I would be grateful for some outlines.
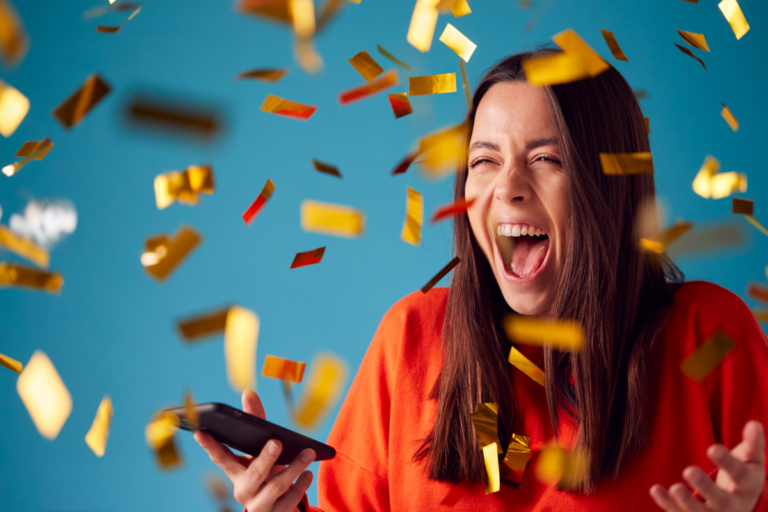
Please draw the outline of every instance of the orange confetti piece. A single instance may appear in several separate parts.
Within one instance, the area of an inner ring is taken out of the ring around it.
[[[453,202],[439,207],[434,211],[430,222],[434,223],[447,218],[466,213],[469,208],[474,204],[476,198],[467,199],[466,197]]]
[[[316,111],[317,107],[291,101],[269,94],[259,109],[263,111],[286,117],[304,120],[308,120]]]
[[[270,355],[266,355],[262,372],[262,376],[297,383],[301,383],[303,379],[303,375],[306,367],[306,363],[293,361],[286,359]]]
[[[246,224],[250,226],[253,221],[263,208],[275,190],[275,186],[269,177],[266,183],[259,195],[244,213],[242,217]]]
[[[393,69],[369,83],[350,89],[339,94],[339,102],[343,107],[353,102],[361,100],[376,94],[397,84],[399,80],[397,71]]]

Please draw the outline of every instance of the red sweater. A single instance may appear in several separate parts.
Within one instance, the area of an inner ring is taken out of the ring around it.
[[[318,481],[320,510],[326,511],[371,511],[420,512],[450,509],[443,501],[454,502],[453,509],[463,511],[658,511],[648,492],[653,483],[668,486],[682,480],[681,473],[687,465],[698,464],[708,472],[715,468],[706,456],[706,449],[717,441],[731,448],[740,442],[742,430],[747,420],[758,419],[768,428],[768,340],[745,304],[737,296],[718,286],[704,282],[688,282],[676,293],[674,309],[654,349],[649,402],[652,419],[651,444],[637,459],[625,466],[617,480],[603,479],[594,494],[586,495],[558,490],[537,482],[534,471],[540,449],[553,439],[544,388],[510,365],[510,377],[518,403],[512,431],[528,436],[534,456],[528,465],[519,489],[502,484],[501,491],[486,496],[483,483],[463,483],[457,486],[428,479],[422,464],[411,461],[420,441],[431,430],[436,414],[436,401],[428,397],[441,369],[441,334],[449,289],[437,288],[424,295],[419,291],[399,301],[385,315],[346,398],[328,441],[338,452],[334,459],[321,463]],[[681,373],[680,362],[719,329],[724,329],[737,346],[702,383],[696,383]],[[524,354],[541,366],[541,348],[519,346]],[[765,492],[756,510],[768,512],[768,498]]]

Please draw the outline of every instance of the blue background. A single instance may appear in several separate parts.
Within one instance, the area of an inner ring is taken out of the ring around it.
[[[419,288],[450,259],[451,223],[424,226],[422,248],[400,241],[407,184],[423,193],[426,215],[450,200],[451,181],[427,182],[414,171],[394,178],[388,174],[421,135],[460,120],[466,106],[463,93],[413,98],[414,114],[396,121],[384,94],[341,108],[336,94],[363,82],[347,60],[364,48],[387,69],[391,64],[376,52],[377,42],[413,67],[413,75],[458,72],[457,56],[437,39],[448,21],[479,45],[467,67],[473,85],[487,68],[505,55],[551,40],[553,34],[571,27],[622,72],[634,88],[649,91],[641,106],[651,121],[651,139],[659,193],[667,202],[671,219],[683,218],[700,223],[730,218],[730,199],[708,201],[693,194],[690,183],[708,153],[720,159],[724,171],[746,171],[758,219],[768,220],[761,197],[768,188],[764,154],[766,104],[764,58],[768,12],[760,0],[740,0],[752,30],[738,42],[713,0],[702,0],[696,5],[677,0],[538,0],[531,9],[520,9],[514,1],[474,0],[472,14],[458,19],[442,14],[430,52],[422,55],[405,41],[414,1],[368,0],[349,5],[316,43],[326,65],[317,75],[307,75],[294,62],[290,30],[236,13],[232,1],[165,0],[144,2],[143,10],[117,35],[95,33],[97,23],[119,24],[127,13],[86,21],[81,14],[99,3],[82,0],[15,1],[31,39],[31,49],[20,66],[2,71],[2,78],[29,97],[32,109],[14,135],[0,143],[4,166],[24,141],[51,137],[56,146],[43,161],[32,163],[10,179],[0,175],[0,200],[4,224],[32,198],[73,200],[79,216],[77,231],[53,250],[51,267],[66,280],[61,296],[13,289],[0,290],[0,351],[25,363],[37,348],[48,353],[73,396],[74,410],[54,443],[39,436],[16,392],[14,373],[0,369],[0,509],[17,511],[215,510],[202,479],[206,473],[218,471],[187,433],[176,436],[185,461],[182,469],[161,473],[144,441],[144,428],[154,411],[180,403],[184,389],[190,389],[198,402],[220,401],[239,406],[239,396],[227,384],[221,338],[186,346],[175,333],[176,320],[234,302],[253,310],[262,320],[256,366],[260,370],[266,353],[306,362],[326,350],[345,359],[353,375],[385,310],[401,297]],[[216,106],[225,113],[225,131],[209,144],[127,129],[122,110],[134,90],[150,88]],[[749,280],[763,281],[767,239],[745,223],[749,237],[744,248],[679,261],[688,278],[711,280],[742,295]],[[186,222],[203,234],[204,242],[163,285],[146,276],[139,260],[146,236],[174,232]],[[176,204],[160,212],[154,204],[153,179],[157,174],[201,163],[213,164],[217,190],[194,208]],[[298,207],[304,198],[347,204],[365,210],[368,228],[362,238],[350,240],[302,232]],[[115,90],[72,131],[63,131],[50,112],[96,71],[113,85]],[[106,455],[98,459],[82,440],[105,393],[112,398],[115,410]],[[320,107],[308,123],[279,117],[258,110],[267,93]],[[290,427],[279,382],[259,377],[258,388],[270,420]],[[709,72],[674,47],[677,28],[705,34],[712,54],[696,51],[706,62]],[[257,67],[289,67],[290,74],[277,84],[232,80],[238,72]],[[240,217],[270,176],[277,191],[251,227],[246,226]],[[289,271],[294,253],[327,246],[322,264]],[[614,61],[599,29],[612,30],[631,62]],[[343,180],[315,172],[311,157],[339,166]],[[720,116],[721,102],[727,103],[742,124],[735,134]],[[339,406],[310,435],[325,440]],[[406,71],[399,69],[402,83],[388,92],[407,91]],[[532,15],[539,20],[526,32]],[[2,260],[19,260],[4,252]],[[309,500],[316,503],[314,483]]]

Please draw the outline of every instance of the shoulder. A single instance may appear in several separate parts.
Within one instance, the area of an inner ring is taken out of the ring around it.
[[[426,295],[420,291],[414,292],[401,299],[390,308],[385,315],[382,324],[391,327],[400,327],[405,328],[419,324],[424,327],[434,327],[435,322],[442,324],[446,309],[449,292],[449,287],[440,287],[431,289]]]
[[[704,281],[691,281],[683,284],[674,296],[674,305],[672,316],[684,321],[688,324],[692,323],[704,326],[724,327],[728,324],[748,320],[754,323],[754,318],[749,309],[742,299],[732,292],[716,284]]]

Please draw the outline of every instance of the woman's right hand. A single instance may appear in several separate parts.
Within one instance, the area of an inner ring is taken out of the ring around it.
[[[313,450],[305,448],[289,466],[275,465],[282,449],[281,443],[277,440],[270,440],[265,446],[258,457],[247,455],[238,455],[206,433],[199,431],[194,434],[195,440],[205,449],[212,461],[225,472],[234,485],[234,497],[241,504],[245,506],[248,512],[291,512],[295,510],[312,482],[312,473],[306,470],[310,463],[314,461],[316,456]],[[242,403],[244,412],[266,420],[264,409],[258,396],[255,392],[246,389],[242,395]]]

